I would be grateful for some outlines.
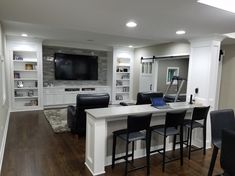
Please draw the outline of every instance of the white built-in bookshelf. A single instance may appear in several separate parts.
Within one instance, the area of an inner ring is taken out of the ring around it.
[[[114,78],[115,78],[114,90],[114,94],[115,102],[129,101],[130,97],[130,88],[131,70],[131,59],[129,58],[116,58],[115,68],[114,72],[115,74]]]
[[[22,51],[16,50],[18,51],[12,51],[11,55],[12,63],[11,78],[12,76],[12,98],[13,100],[12,105],[13,110],[18,110],[37,109],[39,105],[39,90],[38,85],[39,80],[38,63],[38,56],[37,51]]]

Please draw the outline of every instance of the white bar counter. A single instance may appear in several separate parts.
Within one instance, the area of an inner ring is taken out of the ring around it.
[[[86,110],[87,115],[86,132],[86,145],[85,164],[92,174],[93,175],[99,175],[105,173],[105,166],[110,162],[107,162],[108,158],[107,151],[107,144],[108,132],[107,128],[109,122],[113,122],[127,119],[127,116],[130,115],[142,114],[151,113],[153,114],[151,122],[159,118],[164,119],[166,112],[178,110],[187,110],[191,114],[192,110],[196,105],[191,105],[185,102],[180,102],[178,103],[170,103],[171,108],[167,109],[159,109],[155,108],[150,105],[141,105],[123,106],[103,108],[94,109],[90,109]],[[119,129],[125,128],[127,127],[120,126]]]

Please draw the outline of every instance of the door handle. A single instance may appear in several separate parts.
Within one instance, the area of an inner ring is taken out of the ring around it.
[[[150,91],[152,91],[152,84],[150,84]]]

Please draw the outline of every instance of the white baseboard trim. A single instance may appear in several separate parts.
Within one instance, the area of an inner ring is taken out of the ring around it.
[[[193,143],[192,144],[197,147],[200,148],[203,146],[203,141],[200,139],[194,139]],[[206,140],[206,149],[210,149],[211,147],[211,142],[208,140]]]
[[[134,153],[134,159],[142,158],[146,156],[146,152],[145,148],[139,148],[135,150]],[[112,164],[112,156],[107,156],[106,158],[106,162],[105,166],[108,166]],[[150,151],[152,151],[163,148],[163,145],[159,145],[155,146],[151,146]],[[172,145],[174,144],[170,143],[167,143],[166,147],[166,151],[171,151],[172,149]],[[125,156],[125,153],[120,153],[122,154],[116,154],[116,158],[123,156]],[[123,160],[117,160],[119,161],[115,161],[115,163],[120,163],[125,161]],[[179,147],[179,145],[176,145],[176,149],[180,148]],[[150,154],[153,155],[157,153],[155,153]]]
[[[88,169],[93,176],[104,174],[105,174],[105,171],[97,173],[92,172],[92,171],[88,164],[85,162],[85,164]]]
[[[2,142],[0,150],[0,173],[1,173],[3,161],[4,154],[6,141],[7,137],[8,128],[9,124],[10,114],[10,109],[8,109],[7,115],[6,122],[5,126],[4,131]]]

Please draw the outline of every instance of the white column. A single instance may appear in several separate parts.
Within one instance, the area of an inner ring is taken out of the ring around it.
[[[85,164],[92,174],[93,175],[97,175],[104,174],[105,172],[105,168],[106,150],[107,130],[107,125],[105,119],[98,120],[94,118],[94,117],[87,113],[86,132],[86,143]]]
[[[218,94],[220,82],[220,77],[221,77],[219,69],[220,69],[220,64],[219,57],[221,41],[223,40],[224,36],[215,36],[211,37],[191,40],[191,52],[189,62],[188,82],[187,91],[187,101],[189,101],[190,94],[195,95],[196,103],[201,103],[204,105],[210,105],[210,111],[217,109]],[[207,147],[211,147],[211,134],[210,121],[210,117],[208,114],[207,127]],[[202,131],[198,130],[194,135],[194,144],[197,145],[202,146]],[[199,91],[198,94],[195,94],[195,88],[198,88]]]

